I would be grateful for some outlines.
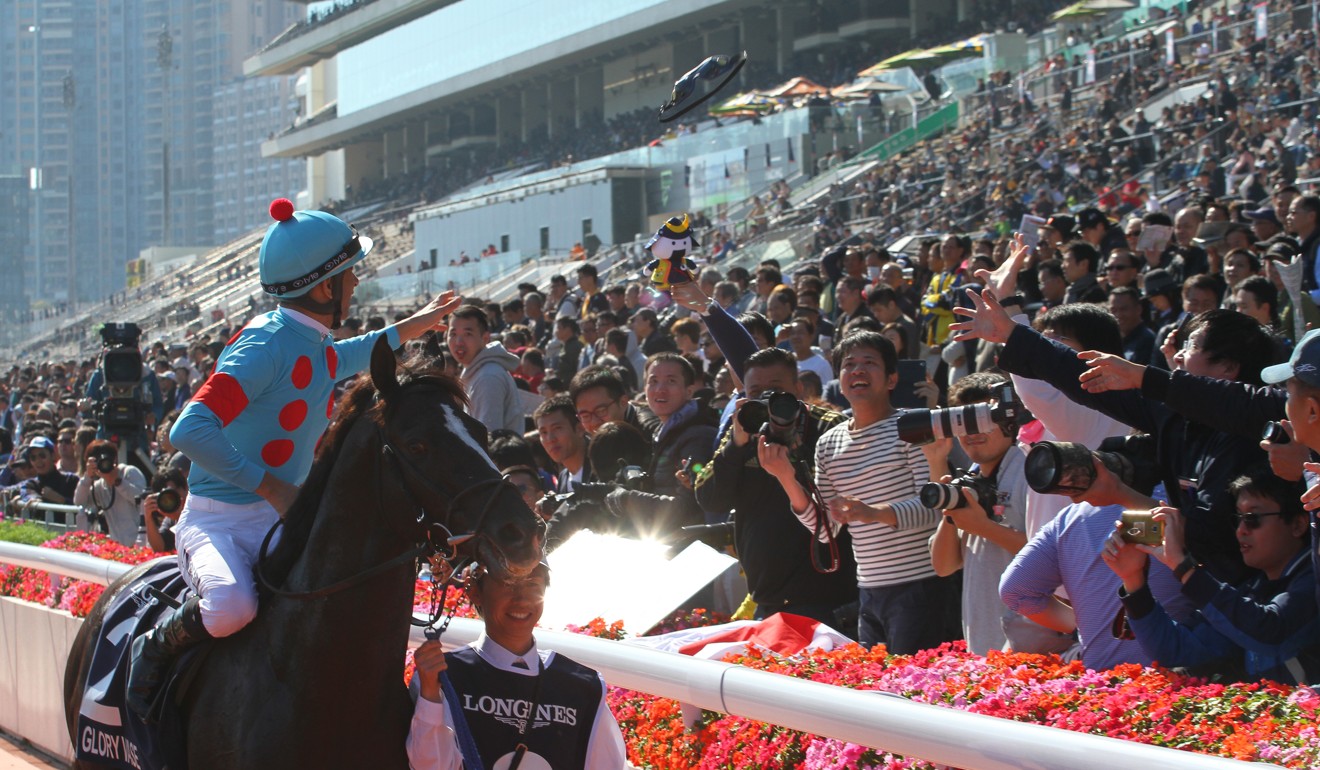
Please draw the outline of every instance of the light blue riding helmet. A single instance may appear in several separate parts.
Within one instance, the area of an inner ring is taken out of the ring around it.
[[[350,268],[366,256],[374,244],[371,239],[357,234],[355,230],[336,216],[320,211],[295,211],[291,200],[280,198],[271,203],[269,210],[276,222],[269,227],[261,246],[259,257],[259,273],[263,291],[278,298],[292,298],[302,296],[318,283]]]

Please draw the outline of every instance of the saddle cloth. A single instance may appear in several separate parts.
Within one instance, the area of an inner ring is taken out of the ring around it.
[[[186,763],[184,726],[180,713],[171,706],[183,672],[187,672],[199,653],[210,645],[199,645],[182,655],[153,705],[153,712],[160,714],[159,724],[153,727],[146,724],[125,706],[125,689],[133,639],[150,629],[172,606],[158,597],[156,591],[180,603],[190,594],[175,558],[169,557],[155,561],[143,575],[116,595],[105,613],[100,636],[95,642],[88,675],[79,710],[75,744],[76,758],[123,770],[184,770]]]

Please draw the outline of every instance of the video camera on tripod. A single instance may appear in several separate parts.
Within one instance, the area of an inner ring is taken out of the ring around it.
[[[139,345],[141,330],[136,324],[129,322],[104,323],[100,331],[103,344],[100,365],[105,394],[100,406],[100,421],[107,430],[115,433],[134,432],[143,430],[147,408],[142,392],[143,360]]]

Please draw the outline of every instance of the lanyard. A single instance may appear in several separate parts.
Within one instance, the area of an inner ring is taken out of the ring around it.
[[[545,667],[538,653],[537,657],[538,669],[527,719],[523,721],[522,725],[519,730],[519,737],[523,738],[534,723],[538,707],[541,684]],[[521,763],[528,749],[525,741],[520,741],[516,748],[510,764],[508,770],[518,770]]]

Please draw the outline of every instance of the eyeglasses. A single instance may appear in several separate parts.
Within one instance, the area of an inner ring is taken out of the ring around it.
[[[584,422],[592,418],[598,421],[603,422],[609,419],[612,403],[605,403],[593,409],[578,410],[577,415],[580,421]]]
[[[1105,267],[1106,272],[1112,272],[1121,270],[1134,269],[1136,265],[1128,265],[1110,264]]]
[[[1256,530],[1261,526],[1263,517],[1270,516],[1280,516],[1284,513],[1281,511],[1275,511],[1271,512],[1254,512],[1240,513],[1234,514],[1238,524],[1245,526],[1249,530]]]
[[[510,593],[525,594],[531,594],[535,596],[544,596],[548,586],[546,580],[538,576],[524,578],[500,580],[497,584]]]

